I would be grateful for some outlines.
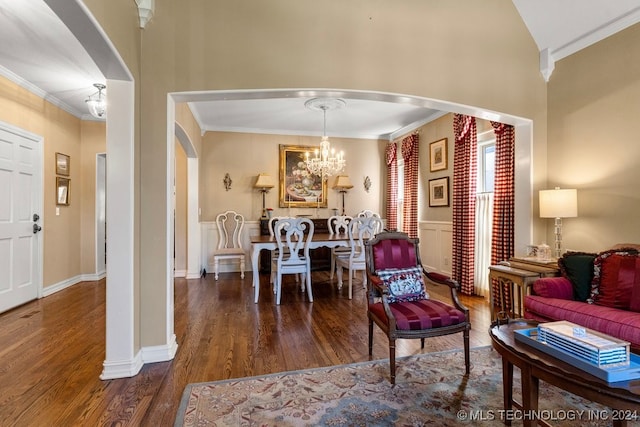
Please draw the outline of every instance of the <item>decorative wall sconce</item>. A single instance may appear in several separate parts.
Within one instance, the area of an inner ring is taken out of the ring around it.
[[[364,188],[367,193],[369,192],[371,185],[371,181],[369,177],[370,176],[365,176],[364,181]]]
[[[229,191],[231,188],[232,181],[230,177],[229,173],[226,173],[223,181],[225,188],[226,191]]]

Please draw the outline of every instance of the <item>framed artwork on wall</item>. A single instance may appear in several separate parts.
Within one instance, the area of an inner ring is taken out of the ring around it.
[[[307,153],[311,154],[318,147],[280,145],[279,204],[281,208],[290,208],[294,207],[303,208],[327,208],[327,181],[323,180],[321,176],[315,175],[309,172],[306,166],[305,161]]]
[[[56,177],[56,205],[69,205],[70,180],[70,179],[62,177]]]
[[[430,143],[430,170],[431,172],[443,170],[447,170],[447,138],[443,138],[443,139]]]
[[[440,178],[429,180],[429,207],[438,207],[449,206],[449,177]]]
[[[55,154],[56,162],[56,175],[69,176],[70,174],[70,157],[64,154],[56,152]]]

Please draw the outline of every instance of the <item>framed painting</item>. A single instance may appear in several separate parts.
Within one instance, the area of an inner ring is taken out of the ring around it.
[[[69,176],[70,174],[70,156],[61,153],[55,152],[56,164],[56,175]]]
[[[447,138],[443,138],[443,139],[430,143],[430,170],[431,172],[443,170],[447,170]]]
[[[310,173],[306,166],[305,161],[307,153],[311,154],[317,147],[297,146],[280,145],[279,204],[281,208],[327,208],[327,182],[320,176]]]
[[[440,178],[429,180],[429,207],[438,207],[449,206],[449,177]]]
[[[70,180],[70,179],[62,177],[56,177],[56,205],[69,205]]]

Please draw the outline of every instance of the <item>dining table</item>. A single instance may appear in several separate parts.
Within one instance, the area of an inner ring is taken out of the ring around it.
[[[273,250],[277,249],[277,242],[275,236],[265,235],[256,235],[251,237],[251,259],[253,275],[252,285],[254,289],[254,303],[257,303],[259,298],[259,280],[258,267],[260,251],[265,250]],[[309,244],[309,249],[316,249],[322,247],[334,248],[339,247],[349,247],[349,237],[347,233],[334,234],[324,233],[314,233]]]

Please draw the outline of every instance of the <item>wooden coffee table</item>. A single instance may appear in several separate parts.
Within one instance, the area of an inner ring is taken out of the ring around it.
[[[492,326],[489,331],[493,347],[502,356],[504,409],[509,412],[514,408],[522,410],[522,415],[535,414],[538,409],[538,393],[540,380],[577,395],[610,408],[606,414],[598,414],[598,416],[606,416],[614,426],[626,426],[628,421],[640,422],[640,380],[609,383],[548,354],[515,340],[514,331],[518,329],[526,329],[536,327],[539,322],[517,319],[501,325]],[[522,404],[513,400],[513,366],[520,368],[522,387]],[[547,426],[551,425],[544,420],[536,420],[534,416],[523,417],[524,426],[534,426],[538,423]],[[510,420],[504,420],[506,425],[510,425]],[[586,422],[588,414],[583,414]],[[557,408],[564,411],[568,408]]]

